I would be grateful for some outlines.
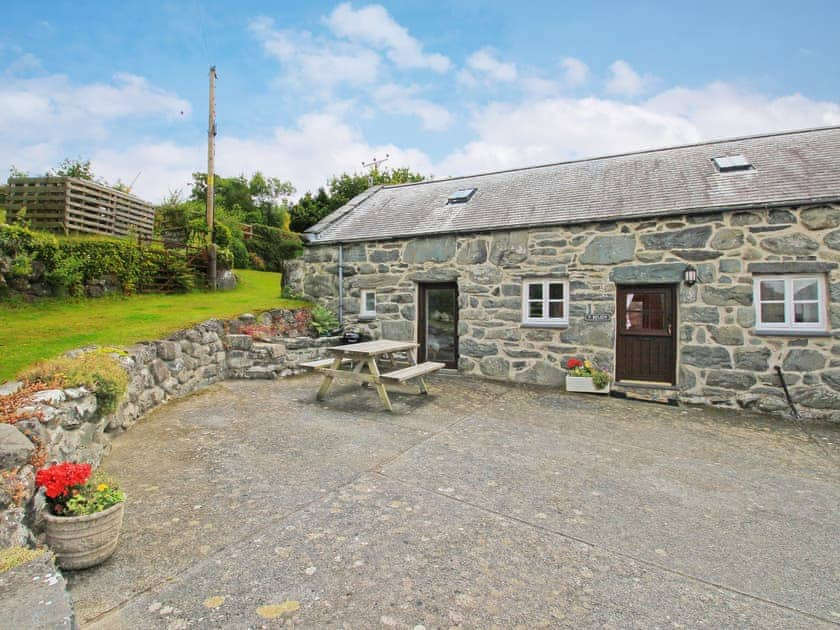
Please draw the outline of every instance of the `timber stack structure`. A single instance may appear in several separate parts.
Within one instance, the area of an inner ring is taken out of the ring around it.
[[[146,239],[152,238],[155,212],[154,206],[134,196],[92,181],[70,177],[22,177],[9,179],[5,192],[5,204],[11,220],[17,219],[21,210],[25,208],[25,217],[33,229],[42,230],[64,234],[96,234],[118,236],[133,234]]]

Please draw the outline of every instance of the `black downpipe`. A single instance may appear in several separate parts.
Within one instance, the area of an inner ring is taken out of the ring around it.
[[[784,377],[781,367],[777,365],[775,369],[780,379],[787,401],[791,409],[794,419],[798,420],[802,419],[800,415],[794,404]]]

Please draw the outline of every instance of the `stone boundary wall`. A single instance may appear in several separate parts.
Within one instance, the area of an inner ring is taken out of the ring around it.
[[[459,290],[459,372],[517,382],[562,386],[565,376],[564,364],[571,356],[588,358],[614,375],[616,284],[679,283],[677,395],[684,402],[788,414],[789,408],[774,367],[781,365],[797,406],[804,418],[840,420],[840,205],[810,206],[721,212],[479,233],[431,236],[344,245],[345,324],[378,337],[416,341],[418,282],[457,282]],[[797,270],[810,269],[826,275],[829,331],[821,336],[757,334],[753,298],[753,275],[768,263]],[[336,311],[337,307],[338,245],[314,243],[305,248],[303,260],[290,262],[286,277],[289,288]],[[551,329],[521,324],[522,280],[531,277],[567,278],[570,286],[570,325]],[[375,289],[377,301],[375,320],[359,320],[361,290]],[[682,281],[683,271],[689,263],[697,268],[697,284],[689,287]]]
[[[256,341],[242,330],[250,326],[268,329],[278,322],[294,318],[293,311],[278,308],[257,317],[247,314],[230,321],[211,320],[174,334],[165,340],[140,343],[126,349],[127,355],[114,354],[130,376],[127,392],[114,413],[104,415],[98,412],[96,396],[83,387],[40,391],[33,395],[29,410],[40,413],[41,419],[22,420],[13,425],[0,424],[0,541],[0,548],[15,545],[31,545],[35,540],[33,532],[39,530],[43,500],[35,491],[35,468],[28,463],[35,450],[34,439],[48,449],[47,461],[83,461],[98,465],[109,450],[111,437],[131,427],[145,414],[168,401],[180,398],[225,379],[276,379],[300,373],[299,362],[326,356],[326,348],[341,343],[338,337],[267,337],[268,341]],[[11,382],[0,386],[0,395],[11,393],[20,388],[20,383]],[[93,348],[69,351],[69,355],[80,354]],[[16,491],[22,499],[16,502],[11,496]]]

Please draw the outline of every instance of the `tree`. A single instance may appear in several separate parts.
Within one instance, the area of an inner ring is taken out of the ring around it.
[[[422,181],[426,178],[421,174],[412,172],[409,168],[386,169],[374,169],[366,174],[355,173],[351,174],[345,173],[331,178],[328,183],[328,192],[320,187],[314,198],[309,192],[289,209],[291,216],[291,227],[294,231],[303,232],[329,214],[344,205],[354,197],[375,185],[390,185]]]
[[[12,165],[9,170],[9,178],[15,178],[28,177],[30,176],[28,172],[22,170],[17,168],[16,166]]]
[[[74,159],[66,158],[61,162],[57,168],[51,169],[46,174],[52,177],[73,177],[93,181],[98,181],[93,174],[90,160],[85,160],[80,157]]]
[[[287,221],[284,200],[296,190],[290,182],[273,177],[266,178],[262,173],[256,172],[249,181],[243,174],[236,177],[227,177],[215,176],[214,181],[214,195],[215,207],[239,218],[241,223],[260,224],[282,228]],[[207,183],[207,173],[194,173],[191,200],[203,202],[206,200]]]
[[[330,198],[325,190],[322,186],[314,198],[309,191],[295,204],[288,210],[291,218],[290,226],[293,231],[298,232],[302,232],[316,223],[330,212]]]
[[[290,231],[262,225],[253,225],[253,238],[246,242],[248,250],[258,255],[264,262],[267,270],[283,272],[284,261],[296,257],[302,252],[303,244],[299,235]]]

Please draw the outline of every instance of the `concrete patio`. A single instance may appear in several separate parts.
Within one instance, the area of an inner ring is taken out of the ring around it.
[[[271,382],[226,382],[159,409],[116,440],[104,467],[120,479],[129,495],[123,539],[114,557],[99,568],[67,575],[81,625],[106,628],[270,627],[282,625],[348,627],[747,627],[810,628],[840,624],[840,427],[810,426],[739,413],[677,408],[447,376],[429,378],[432,396],[393,395],[395,413],[383,412],[375,393],[355,385],[337,386],[323,403],[313,401],[320,378],[308,376]]]

